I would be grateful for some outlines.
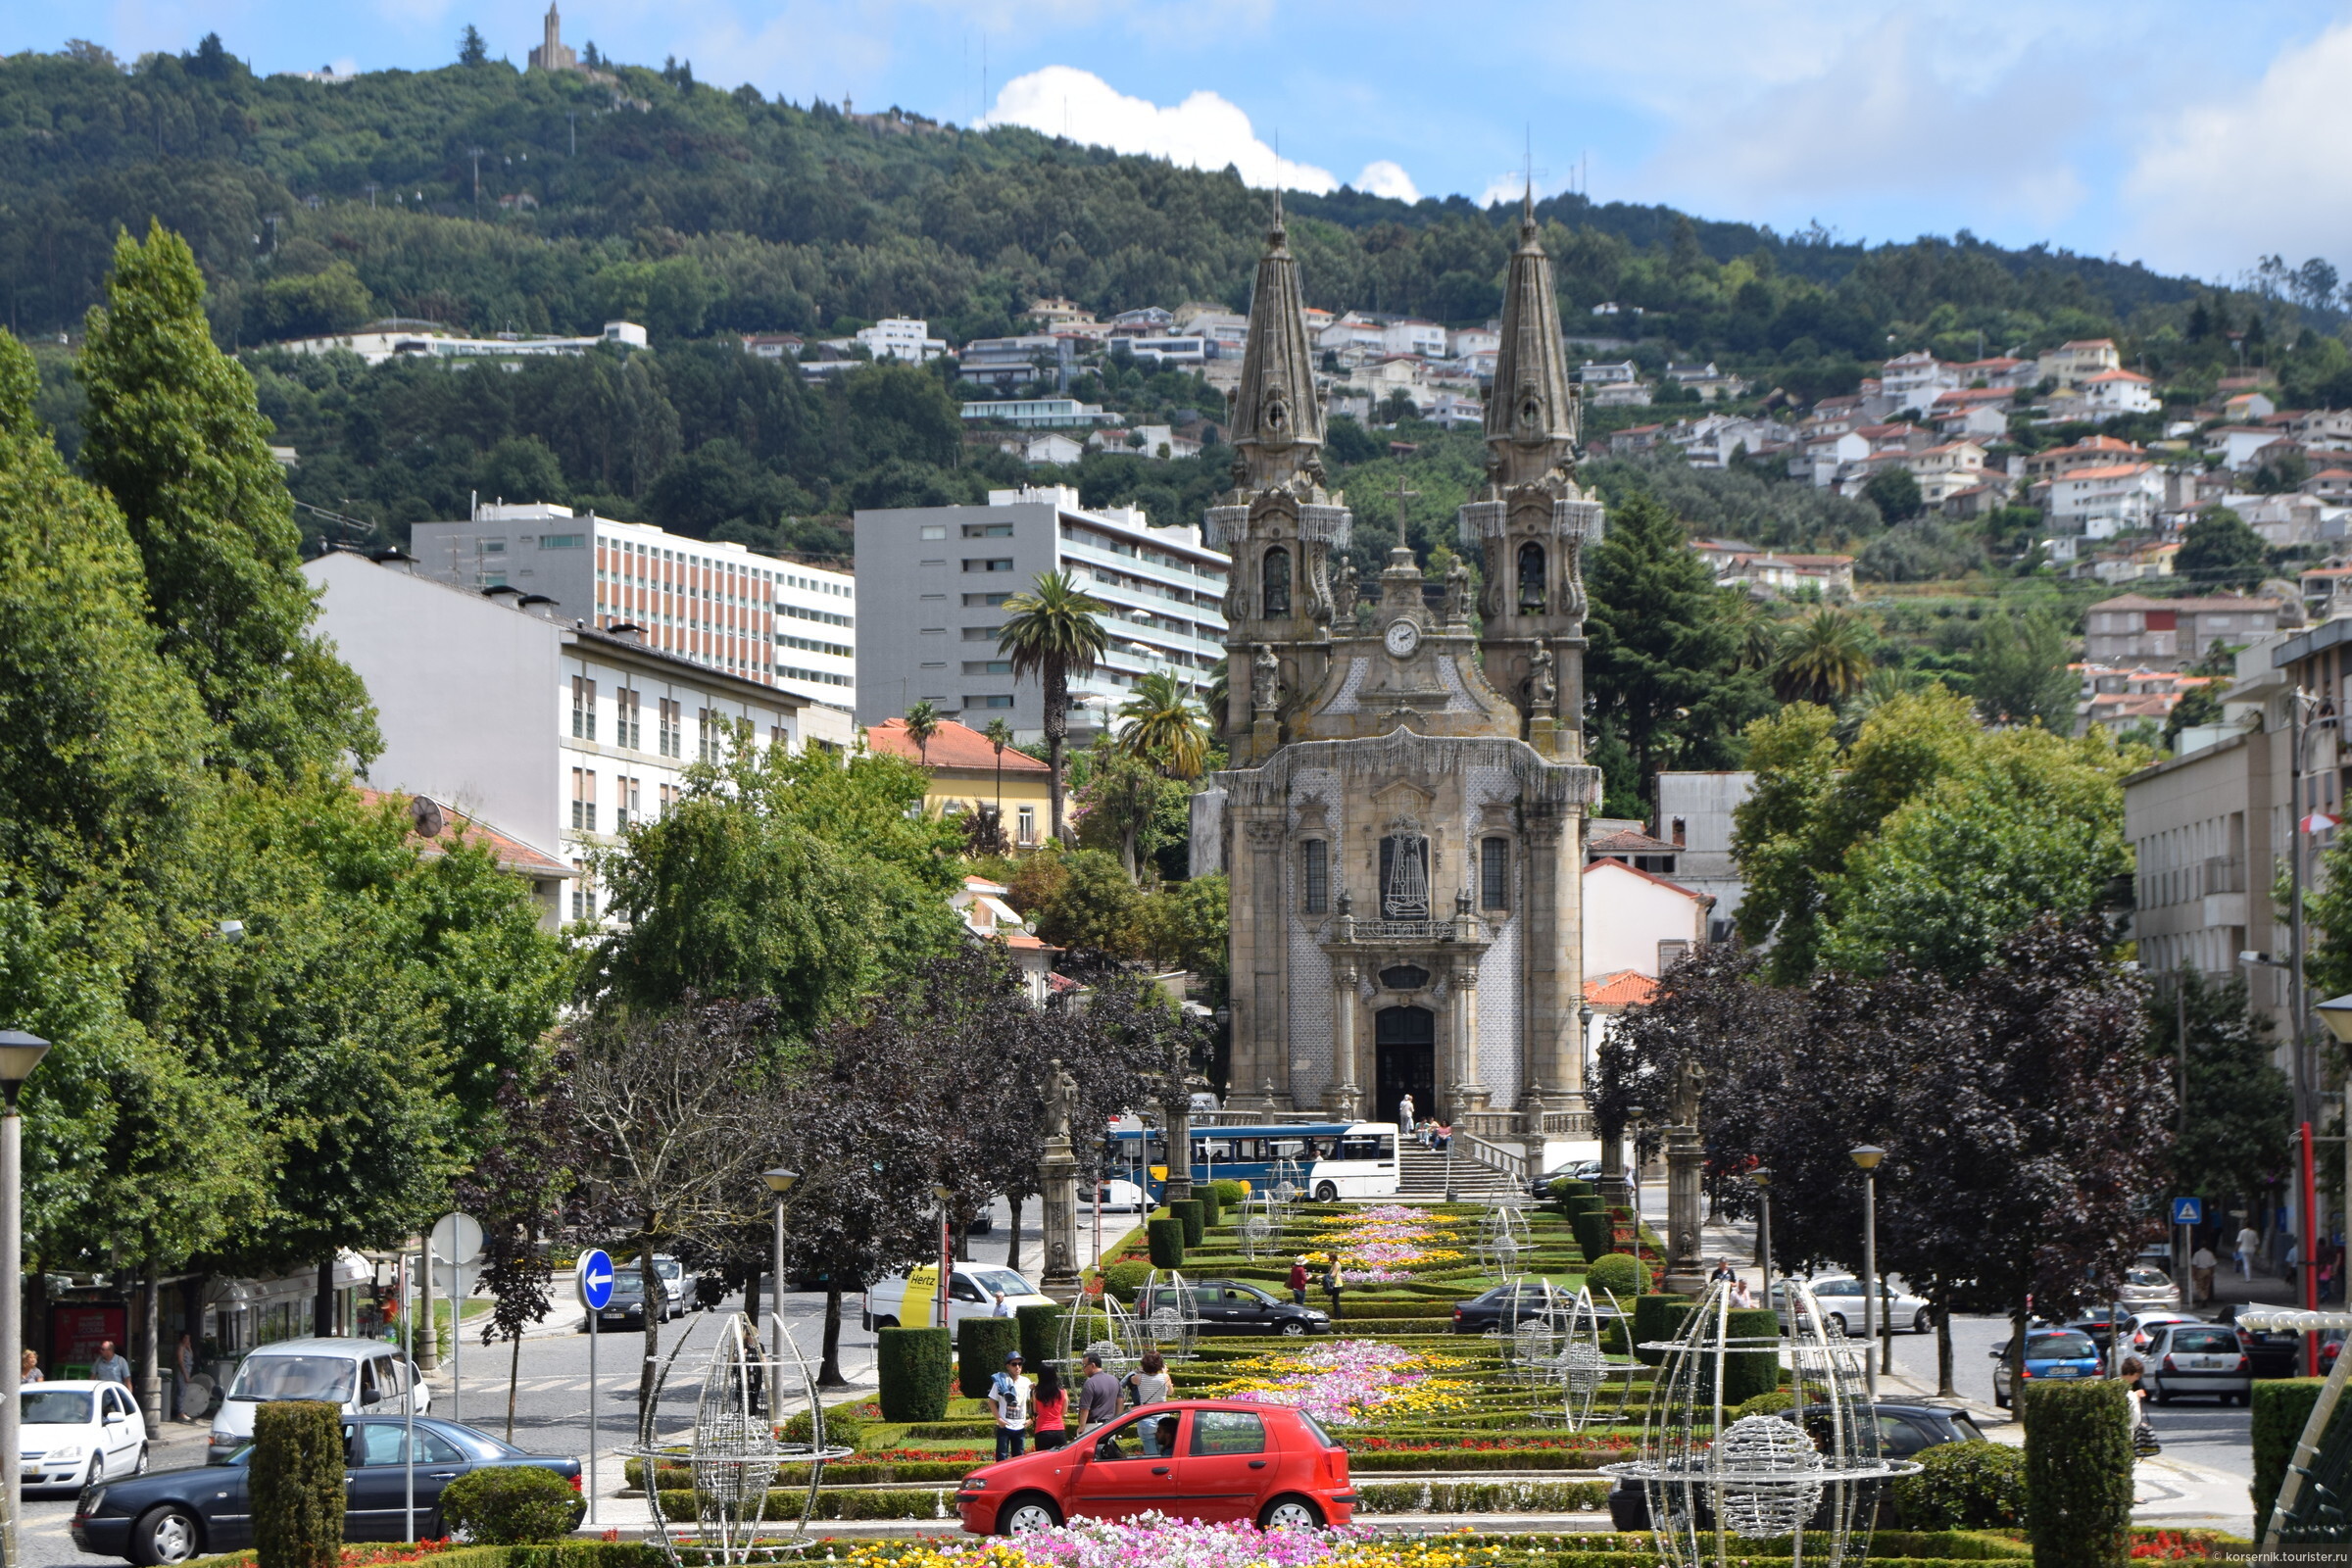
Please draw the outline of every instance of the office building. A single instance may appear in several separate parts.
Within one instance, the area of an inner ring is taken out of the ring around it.
[[[889,628],[889,635],[858,640],[856,710],[860,724],[875,725],[923,701],[977,727],[1002,714],[1024,740],[1043,734],[1043,690],[1035,678],[1015,681],[998,643],[1007,598],[1030,589],[1045,572],[1067,569],[1087,592],[1108,606],[1109,650],[1096,671],[1073,682],[1072,735],[1081,738],[1100,730],[1143,674],[1165,668],[1204,690],[1224,656],[1227,556],[1204,546],[1195,525],[1154,526],[1139,508],[1083,510],[1074,488],[1055,486],[991,492],[987,506],[860,510],[855,519],[866,623]]]
[[[648,646],[753,682],[791,690],[829,710],[809,713],[809,738],[845,748],[854,741],[857,597],[854,577],[754,553],[738,542],[700,540],[545,503],[479,505],[469,520],[415,524],[411,548],[420,574],[473,591],[506,586],[552,602],[552,613],[601,629],[639,626]]]

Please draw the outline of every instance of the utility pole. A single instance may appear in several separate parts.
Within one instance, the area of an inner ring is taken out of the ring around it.
[[[478,208],[480,196],[479,177],[480,159],[484,150],[477,146],[468,147],[468,153],[472,160],[472,197],[473,205]]]
[[[276,255],[278,248],[278,226],[281,220],[280,216],[272,214],[264,216],[264,220],[270,231],[270,255]]]
[[[365,188],[368,195],[370,209],[374,210],[376,206],[376,194],[379,188],[378,182],[369,181],[365,184]]]
[[[567,122],[569,141],[568,155],[576,158],[576,110],[567,111]]]

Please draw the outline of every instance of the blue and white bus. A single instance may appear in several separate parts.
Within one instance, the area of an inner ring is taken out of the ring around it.
[[[1295,1168],[1305,1197],[1322,1201],[1392,1197],[1399,1191],[1398,1127],[1386,1122],[1194,1126],[1192,1133],[1192,1180],[1198,1183],[1218,1179],[1247,1180],[1254,1191],[1270,1187],[1280,1179],[1286,1159]],[[1163,1128],[1114,1129],[1107,1135],[1113,1152],[1110,1174],[1122,1175],[1144,1187],[1150,1202],[1161,1202],[1168,1152]]]

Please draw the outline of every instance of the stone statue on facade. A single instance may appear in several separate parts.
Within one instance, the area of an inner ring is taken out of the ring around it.
[[[1269,645],[1259,643],[1252,664],[1251,690],[1253,706],[1256,711],[1263,714],[1271,714],[1278,710],[1280,699],[1280,666]]]
[[[1445,577],[1445,616],[1448,624],[1461,622],[1466,619],[1470,599],[1470,573],[1465,563],[1457,557],[1448,567]]]
[[[1076,1112],[1078,1090],[1077,1082],[1057,1058],[1051,1062],[1047,1099],[1047,1136],[1049,1140],[1069,1141]]]
[[[1333,575],[1333,600],[1335,620],[1344,629],[1353,626],[1359,587],[1351,558],[1342,555]]]
[[[1539,642],[1531,656],[1529,689],[1531,713],[1548,717],[1555,711],[1557,697],[1554,657],[1546,644]]]

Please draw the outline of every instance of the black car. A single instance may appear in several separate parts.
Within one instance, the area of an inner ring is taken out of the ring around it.
[[[1548,1200],[1551,1196],[1551,1183],[1562,1178],[1591,1181],[1597,1172],[1597,1162],[1580,1161],[1530,1179],[1528,1186],[1530,1196],[1539,1200]]]
[[[1935,1404],[1898,1401],[1879,1401],[1876,1406],[1881,1456],[1888,1458],[1911,1458],[1923,1450],[1946,1444],[1982,1440],[1984,1435],[1964,1409]],[[1650,1529],[1647,1497],[1642,1483],[1620,1478],[1612,1484],[1607,1500],[1614,1527],[1620,1531]],[[1816,1432],[1817,1442],[1828,1434]]]
[[[2290,1330],[2273,1329],[2260,1331],[2235,1323],[2242,1304],[2230,1301],[2222,1305],[2214,1320],[2231,1327],[2236,1334],[2241,1350],[2249,1359],[2253,1376],[2257,1378],[2286,1378],[2301,1375],[2303,1350],[2302,1336]]]
[[[245,1549],[255,1543],[247,1479],[252,1449],[250,1444],[222,1464],[173,1470],[90,1485],[80,1493],[71,1524],[73,1543],[84,1553],[119,1557],[140,1565],[176,1564],[198,1556]],[[345,1538],[352,1541],[412,1540],[405,1417],[358,1416],[343,1421],[347,1467]],[[473,1469],[496,1466],[533,1466],[552,1470],[577,1487],[581,1468],[573,1459],[529,1454],[473,1428],[438,1419],[417,1417],[413,1519],[416,1539],[437,1539],[447,1534],[437,1512],[441,1492],[450,1482]]]
[[[1450,1330],[1456,1334],[1487,1333],[1505,1327],[1504,1319],[1507,1313],[1510,1328],[1527,1319],[1542,1317],[1566,1299],[1557,1289],[1547,1292],[1540,1282],[1522,1281],[1496,1287],[1472,1299],[1454,1303]],[[1606,1306],[1597,1309],[1604,1319],[1608,1316]]]
[[[1300,1306],[1251,1283],[1229,1279],[1206,1279],[1189,1284],[1202,1332],[1214,1334],[1270,1334],[1298,1337],[1324,1332],[1330,1326],[1327,1312]],[[1159,1287],[1138,1294],[1138,1311],[1147,1315],[1164,1311],[1181,1313],[1175,1287]]]
[[[614,1270],[611,1297],[606,1305],[595,1312],[597,1332],[634,1329],[641,1330],[645,1327],[646,1307],[642,1274],[632,1266]],[[583,1319],[583,1333],[587,1325]]]

